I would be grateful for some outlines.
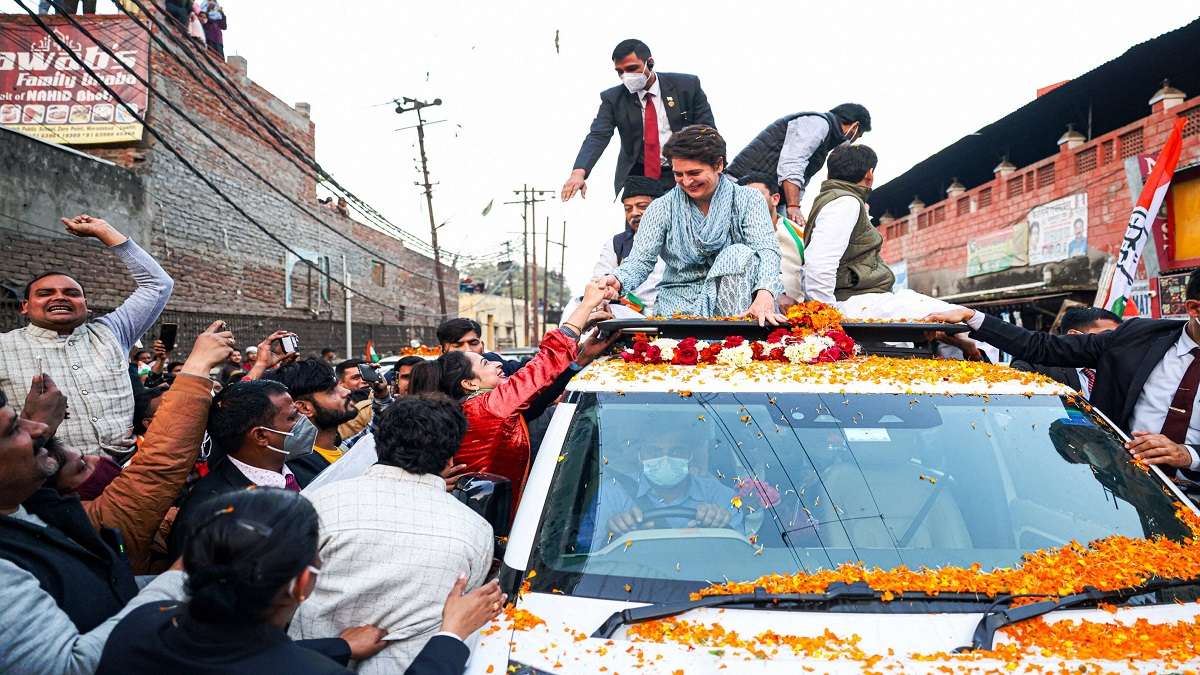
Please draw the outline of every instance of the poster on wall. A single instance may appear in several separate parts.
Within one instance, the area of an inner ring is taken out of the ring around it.
[[[1024,223],[1020,223],[1015,226],[980,236],[976,236],[967,243],[967,276],[975,276],[1003,270],[1028,264],[1026,230]]]
[[[59,39],[69,47],[69,53],[32,20],[4,20],[0,25],[0,124],[52,143],[80,145],[137,141],[143,137],[142,125],[71,57],[76,54],[140,116],[147,109],[147,91],[129,70],[148,80],[148,34],[123,15],[83,15],[75,18],[95,41],[63,18],[43,17]],[[112,58],[97,46],[96,40],[110,49],[118,58]]]
[[[1028,260],[1030,265],[1059,261],[1087,254],[1087,231],[1088,227],[1087,192],[1067,196],[1035,207],[1029,211],[1026,219],[1029,234],[1028,247]]]
[[[1185,303],[1186,299],[1186,287],[1189,274],[1179,274],[1159,277],[1158,287],[1161,318],[1187,318],[1188,314]]]

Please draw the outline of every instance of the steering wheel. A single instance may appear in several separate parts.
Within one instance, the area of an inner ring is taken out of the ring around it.
[[[649,529],[645,526],[656,519],[667,518],[686,518],[690,520],[695,520],[697,515],[696,509],[692,507],[676,506],[669,506],[645,510],[642,513],[642,521],[636,525],[635,529]],[[735,530],[737,529],[728,524],[721,526],[707,526]]]

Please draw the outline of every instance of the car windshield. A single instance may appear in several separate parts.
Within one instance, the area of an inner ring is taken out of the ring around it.
[[[580,393],[545,506],[533,554],[533,589],[593,597],[660,602],[686,599],[688,593],[715,582],[751,580],[767,574],[809,572],[860,561],[868,567],[1015,566],[1026,552],[1117,535],[1136,538],[1160,535],[1182,541],[1191,533],[1175,514],[1176,504],[1153,475],[1132,464],[1114,432],[1066,398],[1047,395],[966,395],[698,393]]]

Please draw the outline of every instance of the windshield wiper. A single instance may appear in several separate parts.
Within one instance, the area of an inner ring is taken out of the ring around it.
[[[1164,589],[1199,584],[1197,579],[1154,580],[1141,585],[1104,591],[1089,587],[1082,592],[1013,608],[991,609],[982,617],[974,632],[971,645],[958,648],[955,652],[962,652],[976,650],[992,650],[995,632],[1003,627],[1050,613],[1062,609],[1109,600],[1124,600],[1140,595]],[[1010,596],[997,599],[997,603],[1012,599],[1019,596]]]
[[[674,603],[652,604],[618,611],[609,616],[590,637],[609,639],[621,626],[661,619],[685,613],[694,609],[734,605],[749,605],[828,606],[846,602],[875,601],[883,602],[884,592],[872,589],[864,582],[849,584],[838,582],[829,585],[824,593],[767,593],[763,587],[756,587],[752,593],[705,596],[693,601]],[[960,602],[978,602],[987,597],[982,594],[972,593],[941,593],[937,595],[907,592],[889,602],[909,600]]]

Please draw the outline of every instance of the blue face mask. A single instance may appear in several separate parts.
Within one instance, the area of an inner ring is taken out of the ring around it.
[[[648,481],[659,487],[670,487],[678,484],[687,477],[690,463],[688,459],[668,456],[643,461],[643,473]]]

